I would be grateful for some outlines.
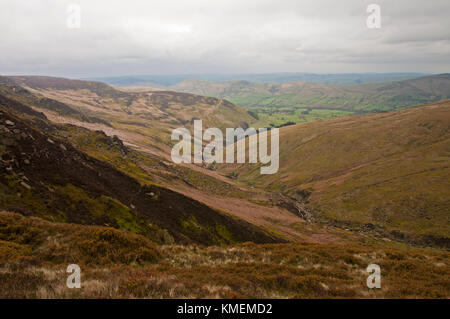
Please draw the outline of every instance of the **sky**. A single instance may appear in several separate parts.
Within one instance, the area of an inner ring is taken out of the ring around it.
[[[253,0],[83,0],[0,0],[0,74],[45,75],[73,77],[87,77],[156,74],[260,73],[287,72],[335,73],[398,72],[450,73],[450,0]],[[373,12],[367,12],[367,6],[373,3],[380,7],[380,28],[368,28],[367,19]]]

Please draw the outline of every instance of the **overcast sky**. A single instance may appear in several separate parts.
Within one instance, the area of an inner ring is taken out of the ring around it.
[[[320,73],[371,72],[416,72],[439,73],[450,72],[450,0],[444,0],[269,0],[104,0],[0,0],[0,74],[35,74],[80,77],[144,74],[309,72]],[[367,29],[367,6],[373,2],[381,6],[381,29]],[[81,28],[67,28],[67,6],[77,3],[81,9]]]

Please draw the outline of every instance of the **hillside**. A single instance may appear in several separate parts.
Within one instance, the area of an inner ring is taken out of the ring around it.
[[[159,185],[262,228],[279,238],[318,242],[349,241],[352,235],[338,232],[335,228],[324,228],[315,223],[305,223],[302,219],[318,221],[346,229],[361,230],[372,235],[424,245],[448,246],[448,224],[446,218],[448,208],[446,179],[448,159],[445,154],[446,144],[447,107],[445,103],[436,108],[426,106],[426,111],[417,108],[397,113],[381,113],[376,115],[347,117],[281,129],[280,172],[271,176],[261,176],[255,166],[215,166],[174,165],[167,160],[170,143],[161,139],[163,127],[170,128],[173,122],[166,123],[162,120],[146,120],[147,116],[140,114],[138,122],[128,122],[129,118],[120,107],[127,97],[148,93],[125,92],[100,83],[41,77],[7,77],[0,89],[21,102],[2,97],[10,107],[22,110],[18,116],[30,111],[34,125],[56,138],[64,140],[96,159],[109,164],[144,185]],[[162,109],[173,107],[174,99],[194,108],[205,98],[183,93],[158,92],[156,105]],[[408,90],[409,85],[400,82],[381,85],[386,90]],[[73,125],[47,125],[44,114],[52,120]],[[90,94],[96,94],[95,103],[88,103]],[[119,198],[119,202],[129,206],[129,199]],[[88,108],[95,104],[95,109],[109,110],[91,112]],[[173,225],[162,225],[158,219],[159,227],[171,229]],[[236,181],[225,176],[239,176]],[[422,86],[429,80],[422,78]],[[115,190],[105,195],[115,194]]]
[[[75,223],[89,225],[107,225],[141,234],[160,242],[171,242],[213,244],[241,242],[245,241],[266,242],[280,241],[251,224],[217,211],[193,199],[150,182],[142,183],[118,170],[109,164],[89,156],[73,147],[44,116],[13,100],[0,96],[0,127],[1,131],[0,148],[0,170],[3,172],[0,177],[0,208],[54,221]],[[105,142],[116,149],[119,154],[126,154],[127,150],[119,139],[104,137]]]
[[[0,298],[419,298],[448,298],[450,271],[448,253],[421,249],[402,249],[386,246],[371,246],[359,244],[341,245],[330,244],[326,245],[301,243],[256,245],[248,243],[229,246],[211,246],[207,247],[171,245],[160,246],[139,235],[106,227],[55,223],[32,217],[24,217],[14,213],[0,212],[0,280],[2,284]],[[366,285],[367,273],[363,270],[371,263],[377,263],[383,270],[382,289],[368,289]],[[66,289],[67,265],[76,262],[82,269],[81,289]]]
[[[249,123],[255,120],[245,109],[222,99],[168,91],[133,92],[116,89],[103,83],[48,77],[21,77],[0,77],[1,93],[8,97],[13,98],[42,112],[52,121],[75,124],[92,129],[101,129],[117,135],[130,143],[150,152],[162,154],[166,154],[171,144],[170,135],[174,128],[183,127],[191,128],[194,119],[202,119],[205,126],[222,128],[229,127],[248,127]]]
[[[176,165],[170,161],[168,152],[169,148],[165,143],[161,149],[158,140],[147,132],[142,131],[137,133],[132,130],[137,126],[115,128],[101,117],[88,117],[82,112],[64,103],[48,98],[16,84],[8,78],[0,78],[9,82],[0,86],[0,92],[5,92],[10,98],[0,95],[0,103],[6,106],[8,111],[32,124],[52,140],[61,140],[93,158],[109,165],[137,181],[142,185],[157,185],[199,202],[214,210],[256,226],[268,233],[271,237],[286,240],[300,240],[310,242],[348,242],[359,236],[336,229],[305,223],[290,203],[291,200],[279,194],[246,187],[217,173],[215,167],[202,165]],[[54,116],[55,112],[48,109],[55,106],[59,109],[80,112],[67,115]],[[196,229],[191,227],[197,223],[195,218],[183,224],[182,234]],[[71,188],[61,190],[62,193],[53,194],[52,198],[60,195],[67,199],[65,192],[72,192]],[[161,207],[161,213],[173,205],[166,200]],[[100,210],[102,217],[105,209],[105,201],[93,210]],[[122,227],[123,223],[109,221],[107,224]],[[223,240],[212,236],[204,242]],[[86,205],[92,205],[96,202],[91,198]],[[66,84],[56,81],[60,87],[71,84]],[[40,206],[38,211],[43,212],[47,210]],[[28,205],[35,204],[35,198]],[[172,228],[173,225],[166,226],[161,228]],[[111,192],[116,198],[116,190]],[[77,222],[76,220],[65,219],[63,220]],[[137,223],[133,220],[130,227]],[[51,124],[46,118],[53,120]],[[118,201],[124,203],[123,198]],[[10,205],[4,208],[14,207]]]
[[[434,242],[448,247],[450,230],[449,211],[450,201],[450,101],[435,103],[394,112],[336,118],[280,128],[280,171],[274,175],[260,175],[257,165],[233,165],[223,168],[224,175],[234,171],[240,180],[256,187],[280,191],[302,202],[307,202],[317,220],[348,228],[390,235],[391,237],[426,243]]]
[[[170,87],[174,91],[188,92],[227,99],[234,103],[244,106],[259,117],[259,121],[254,125],[265,126],[277,126],[287,123],[298,123],[332,117],[361,113],[387,111],[433,102],[450,98],[450,74],[441,74],[394,82],[354,85],[328,85],[319,83],[305,82],[265,83],[254,83],[245,81],[211,82],[193,79],[189,79]]]
[[[131,131],[113,127],[117,123],[80,108],[43,96],[35,89],[12,82],[0,86],[0,122],[0,219],[0,298],[341,298],[448,298],[448,252],[413,247],[409,244],[448,249],[448,151],[449,117],[450,101],[389,113],[347,117],[285,127],[280,130],[281,154],[279,174],[262,176],[255,165],[202,167],[173,165],[161,156],[150,154],[139,147],[128,145],[111,133]],[[383,289],[371,290],[366,287],[366,266],[373,262],[383,268]],[[78,263],[83,270],[82,289],[66,289],[66,268],[69,263]],[[72,112],[56,119],[72,119],[72,124],[50,122],[46,116],[51,106]],[[47,94],[64,95],[64,91],[52,87]],[[232,171],[237,180],[224,177]]]

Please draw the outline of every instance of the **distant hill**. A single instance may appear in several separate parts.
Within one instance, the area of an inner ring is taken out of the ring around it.
[[[372,84],[350,85],[330,85],[309,82],[257,83],[245,81],[212,82],[195,79],[188,79],[169,88],[176,91],[187,92],[227,99],[232,102],[245,107],[259,118],[255,125],[262,126],[279,126],[289,123],[301,123],[331,117],[361,113],[389,111],[422,104],[443,100],[450,98],[450,74],[441,74],[400,81]]]
[[[253,74],[194,74],[172,75],[143,75],[119,76],[88,78],[81,80],[98,81],[112,85],[124,87],[131,86],[140,86],[165,87],[176,84],[190,78],[194,78],[209,81],[247,81],[259,83],[267,83],[274,82],[278,83],[298,81],[331,84],[339,84],[346,85],[368,83],[374,83],[390,81],[398,81],[428,75],[423,73],[353,73],[331,74],[320,74],[296,72],[297,73],[275,73]]]
[[[191,128],[195,119],[202,119],[205,127],[247,127],[256,120],[247,110],[228,101],[223,99],[169,91],[140,90],[135,92],[117,89],[103,83],[90,81],[73,80],[61,78],[34,76],[28,77],[19,76],[15,77],[0,77],[0,93],[15,99],[39,109],[52,119],[57,120],[56,117],[63,117],[66,122],[69,118],[72,123],[87,125],[92,130],[97,124],[99,129],[107,125],[109,130],[125,130],[134,136],[133,142],[142,143],[155,149],[165,149],[171,144],[170,135],[173,129],[179,127]]]
[[[255,106],[270,107],[297,106],[301,107],[338,109],[350,111],[387,111],[445,99],[450,97],[450,74],[441,74],[394,82],[346,86],[336,86],[307,82],[269,83],[253,83],[246,81],[212,82],[195,79],[189,79],[170,87],[174,91],[188,92],[228,99],[234,102],[247,107]]]
[[[258,165],[242,164],[229,166],[223,169],[223,173],[236,172],[238,180],[245,182],[256,187],[280,191],[302,202],[306,201],[314,213],[316,219],[347,228],[361,229],[366,228],[399,237],[420,236],[424,240],[433,240],[449,246],[450,222],[450,100],[393,112],[337,118],[284,127],[280,129],[280,171],[273,175],[261,175]],[[419,82],[411,82],[407,85],[429,84],[431,79],[424,79]],[[436,94],[440,94],[436,87]]]

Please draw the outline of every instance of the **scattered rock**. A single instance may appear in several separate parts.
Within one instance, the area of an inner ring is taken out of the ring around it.
[[[47,142],[48,142],[52,144],[54,144],[54,140],[53,142],[49,137],[47,140]]]
[[[6,119],[5,124],[9,126],[14,126],[15,124],[15,123],[9,120],[7,120]]]
[[[64,151],[67,151],[67,148],[62,144],[60,144],[60,148]]]
[[[28,165],[30,164],[30,161],[27,159],[26,160],[25,158],[24,163]]]

